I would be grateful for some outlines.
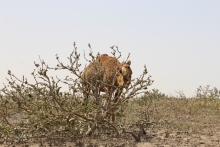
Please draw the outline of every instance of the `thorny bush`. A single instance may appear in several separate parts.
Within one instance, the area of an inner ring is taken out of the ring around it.
[[[136,141],[140,141],[141,137],[145,132],[144,129],[149,122],[145,120],[139,120],[135,123],[137,128],[129,128],[130,124],[120,122],[124,116],[122,111],[117,111],[118,115],[116,121],[112,122],[108,116],[114,108],[123,108],[128,100],[142,94],[147,93],[149,87],[153,82],[148,74],[146,67],[144,65],[143,73],[137,78],[133,78],[130,85],[126,90],[124,89],[118,102],[105,105],[107,99],[113,101],[113,98],[109,94],[96,95],[92,92],[89,92],[89,99],[85,100],[82,95],[83,91],[81,73],[82,75],[80,60],[85,59],[91,63],[94,61],[99,54],[95,57],[90,50],[89,58],[88,60],[84,52],[84,58],[77,52],[76,44],[74,42],[74,48],[69,57],[68,58],[69,64],[65,64],[61,62],[58,55],[55,56],[58,63],[56,67],[51,67],[42,60],[40,58],[40,63],[34,63],[36,68],[32,74],[35,82],[31,83],[24,77],[20,79],[9,70],[8,72],[9,78],[7,78],[8,84],[5,84],[0,94],[0,103],[1,107],[0,116],[0,135],[5,141],[12,139],[19,141],[20,140],[44,137],[50,137],[58,134],[75,139],[83,138],[83,137],[95,134],[109,133],[109,131],[114,134],[119,136],[123,133],[131,134]],[[51,70],[68,70],[71,74],[63,79],[56,77],[49,76],[47,72]],[[112,46],[112,55],[118,59],[121,57],[121,53],[116,46]],[[62,84],[68,85],[70,91],[61,92]],[[11,121],[11,117],[19,118],[14,122]],[[96,99],[100,99],[101,103],[96,103]],[[90,44],[89,47],[91,49]]]

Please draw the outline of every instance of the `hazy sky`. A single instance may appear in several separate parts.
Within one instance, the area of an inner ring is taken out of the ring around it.
[[[100,52],[110,54],[110,46],[117,45],[124,56],[121,60],[125,59],[128,53],[131,53],[131,67],[133,70],[133,77],[139,76],[142,72],[144,64],[146,65],[150,75],[155,82],[152,86],[167,94],[175,94],[175,91],[181,90],[188,96],[195,95],[195,90],[200,86],[212,85],[210,86],[220,88],[220,0],[126,0],[45,0],[0,0],[0,88],[2,88],[6,78],[8,69],[20,77],[24,75],[29,78],[34,68],[34,61],[38,62],[38,55],[50,65],[56,65],[55,55],[59,54],[62,60],[67,61],[66,58],[73,49],[72,43],[75,41],[80,52],[89,52],[88,43],[91,44],[94,53]]]

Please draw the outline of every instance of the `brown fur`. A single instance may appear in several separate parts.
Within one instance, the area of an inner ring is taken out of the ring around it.
[[[96,97],[99,96],[100,92],[107,92],[111,94],[117,89],[115,96],[114,102],[117,102],[122,92],[122,86],[127,87],[130,85],[131,75],[132,75],[132,71],[130,67],[131,61],[124,62],[120,63],[115,57],[108,56],[107,54],[102,54],[94,61],[87,66],[81,76],[83,80],[82,84],[83,84],[84,91],[83,93],[86,98],[88,98],[89,93],[91,89],[89,87],[93,86],[96,87],[92,89]],[[112,120],[114,121],[115,119],[115,115],[113,111]],[[89,82],[90,84],[86,83]]]
[[[111,90],[113,91],[118,87],[123,86],[128,87],[130,83],[132,72],[131,68],[130,67],[131,62],[129,61],[126,63],[123,62],[122,64],[114,57],[109,56],[106,54],[102,54],[93,62],[88,65],[84,71],[81,76],[83,79],[87,81],[92,85],[99,88],[96,89],[98,94],[101,92],[106,92]],[[88,95],[89,89],[85,89],[84,95]],[[83,85],[84,86],[88,86],[88,85],[84,80]],[[115,87],[111,86],[109,86],[113,84]]]

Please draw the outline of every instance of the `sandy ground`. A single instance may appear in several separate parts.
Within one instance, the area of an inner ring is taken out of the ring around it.
[[[80,146],[85,147],[83,146],[92,147],[116,147],[114,146],[121,147],[220,147],[220,121],[218,117],[215,117],[207,116],[208,121],[193,120],[195,121],[191,123],[196,123],[200,125],[201,125],[202,132],[184,131],[176,131],[168,132],[167,130],[161,129],[156,128],[152,130],[148,130],[146,136],[143,136],[141,142],[135,142],[133,138],[128,135],[127,137],[117,138],[111,137],[113,138],[93,138],[87,139],[89,138],[76,142],[75,142],[68,140],[60,140],[42,141],[41,143],[37,142],[31,142],[31,141],[24,143],[26,142],[20,143],[9,143],[1,142],[1,143],[0,147],[8,147],[6,146],[15,147],[47,147],[56,146],[71,147]]]
[[[61,139],[47,140],[39,138],[38,140],[32,140],[20,142],[4,142],[2,138],[0,138],[0,147],[51,147],[55,146],[60,147],[121,147],[220,147],[220,110],[219,105],[213,106],[216,102],[211,103],[205,107],[199,102],[193,101],[184,106],[185,102],[178,101],[179,105],[177,105],[177,102],[172,102],[175,105],[169,106],[171,102],[170,100],[163,100],[157,102],[160,107],[157,106],[157,113],[150,112],[154,118],[160,117],[160,121],[159,121],[146,130],[146,134],[141,138],[141,142],[135,142],[134,138],[127,134],[120,137],[110,136],[98,136],[90,138],[84,138],[83,140],[73,141],[69,139],[63,138]],[[133,109],[128,111],[130,119],[135,119],[136,114],[137,110]],[[11,119],[18,120],[18,116],[17,116]],[[167,110],[165,112],[164,106]],[[137,109],[140,110],[140,108]]]

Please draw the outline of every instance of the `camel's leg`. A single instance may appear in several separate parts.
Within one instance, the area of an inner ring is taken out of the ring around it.
[[[86,86],[88,85],[84,86],[83,91],[84,102],[86,100],[88,100],[88,98],[90,90],[88,86]]]
[[[122,92],[122,89],[118,89],[115,94],[114,103],[117,103]],[[112,112],[112,121],[114,122],[116,119],[116,114],[115,113],[116,109],[115,108]]]

